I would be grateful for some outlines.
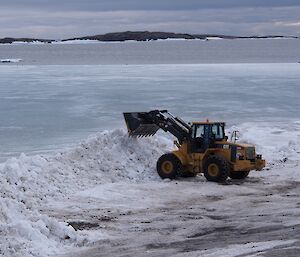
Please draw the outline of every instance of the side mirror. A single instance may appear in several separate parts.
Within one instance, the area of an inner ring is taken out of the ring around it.
[[[180,145],[178,141],[176,140],[174,140],[174,144],[179,148],[180,148]]]
[[[234,130],[231,135],[231,140],[229,140],[235,143],[239,138],[239,134],[238,136],[239,131],[238,130]]]

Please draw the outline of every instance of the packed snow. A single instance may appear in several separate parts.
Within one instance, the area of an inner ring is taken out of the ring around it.
[[[294,240],[281,241],[279,240],[275,240],[273,241],[254,243],[249,243],[242,245],[231,245],[228,247],[216,250],[215,249],[210,251],[201,251],[197,252],[198,256],[213,257],[220,256],[224,257],[241,256],[241,255],[248,256],[258,256],[256,255],[252,255],[253,251],[261,251],[261,252],[265,250],[271,249],[278,246],[284,245],[288,245],[294,242]],[[191,255],[189,253],[187,254],[174,255],[174,257],[179,256],[183,257],[187,257]]]
[[[139,139],[129,138],[125,130],[113,130],[100,133],[91,136],[76,147],[54,154],[30,156],[23,154],[18,158],[11,158],[4,163],[0,164],[0,183],[1,187],[0,196],[0,227],[1,243],[0,254],[7,257],[12,256],[46,256],[66,252],[75,247],[90,246],[106,234],[100,230],[91,232],[86,230],[77,231],[65,221],[53,217],[47,210],[56,203],[63,202],[66,209],[68,200],[75,197],[87,199],[93,198],[119,208],[146,208],[150,206],[164,206],[164,198],[160,199],[160,192],[164,190],[171,191],[174,184],[160,179],[156,173],[155,166],[158,157],[173,147],[170,139],[160,135],[150,138]],[[283,131],[279,131],[274,128],[261,127],[261,131],[257,130],[253,131],[248,123],[229,129],[228,133],[237,128],[243,131],[240,140],[257,144],[257,149],[268,157],[268,169],[262,173],[271,180],[286,179],[300,182],[299,169],[300,138],[299,131],[299,123],[295,122],[295,130],[293,140],[289,140],[289,136]],[[224,187],[216,184],[204,183],[200,177],[201,191],[203,195],[208,194],[217,197],[224,193],[233,195],[240,191],[239,186]],[[259,245],[254,247],[271,247],[276,241]],[[187,191],[182,180],[182,187],[178,189],[183,196]],[[271,137],[261,137],[266,132]],[[250,194],[252,189],[244,189]],[[213,256],[210,251],[206,256]],[[174,201],[172,195],[168,199]],[[230,247],[227,251],[231,257],[230,252]],[[291,159],[286,157],[291,155]],[[259,174],[254,176],[263,176]]]

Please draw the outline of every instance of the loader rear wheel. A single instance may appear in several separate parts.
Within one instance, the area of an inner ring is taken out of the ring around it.
[[[229,164],[223,157],[216,155],[212,155],[208,157],[205,162],[203,168],[204,175],[208,181],[219,182],[225,181],[227,178],[229,174]]]
[[[172,179],[176,178],[180,173],[180,172],[182,169],[182,165],[180,161],[174,154],[170,153],[166,154],[165,154],[160,157],[157,162],[157,171],[160,177],[163,179],[167,178]]]
[[[229,177],[232,179],[244,179],[249,175],[249,171],[234,171],[236,172],[231,171],[229,174]]]

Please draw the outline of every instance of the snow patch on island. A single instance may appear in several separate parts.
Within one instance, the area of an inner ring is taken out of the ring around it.
[[[50,44],[90,44],[101,43],[101,41],[95,40],[90,40],[86,39],[88,40],[72,40],[58,41],[54,41]]]
[[[36,40],[34,41],[29,41],[31,42],[23,41],[14,41],[10,44],[17,45],[22,45],[26,44],[41,45],[48,44],[51,42],[45,42]]]
[[[15,59],[2,59],[1,58],[0,63],[17,63],[22,61],[22,59],[17,58]]]
[[[218,36],[214,37],[206,37],[206,40],[221,40],[225,38],[220,37],[216,37]]]

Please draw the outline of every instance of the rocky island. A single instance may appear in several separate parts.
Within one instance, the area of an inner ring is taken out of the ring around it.
[[[137,31],[127,31],[125,32],[119,32],[103,34],[95,35],[91,36],[77,37],[59,40],[49,39],[27,38],[16,38],[8,37],[0,39],[0,44],[25,43],[55,43],[73,41],[85,40],[90,40],[104,42],[113,42],[136,41],[152,41],[156,40],[177,39],[182,39],[191,40],[196,39],[200,40],[219,39],[256,39],[279,38],[300,38],[296,36],[271,35],[263,36],[233,36],[229,35],[209,34],[191,34],[183,33],[161,32]]]

